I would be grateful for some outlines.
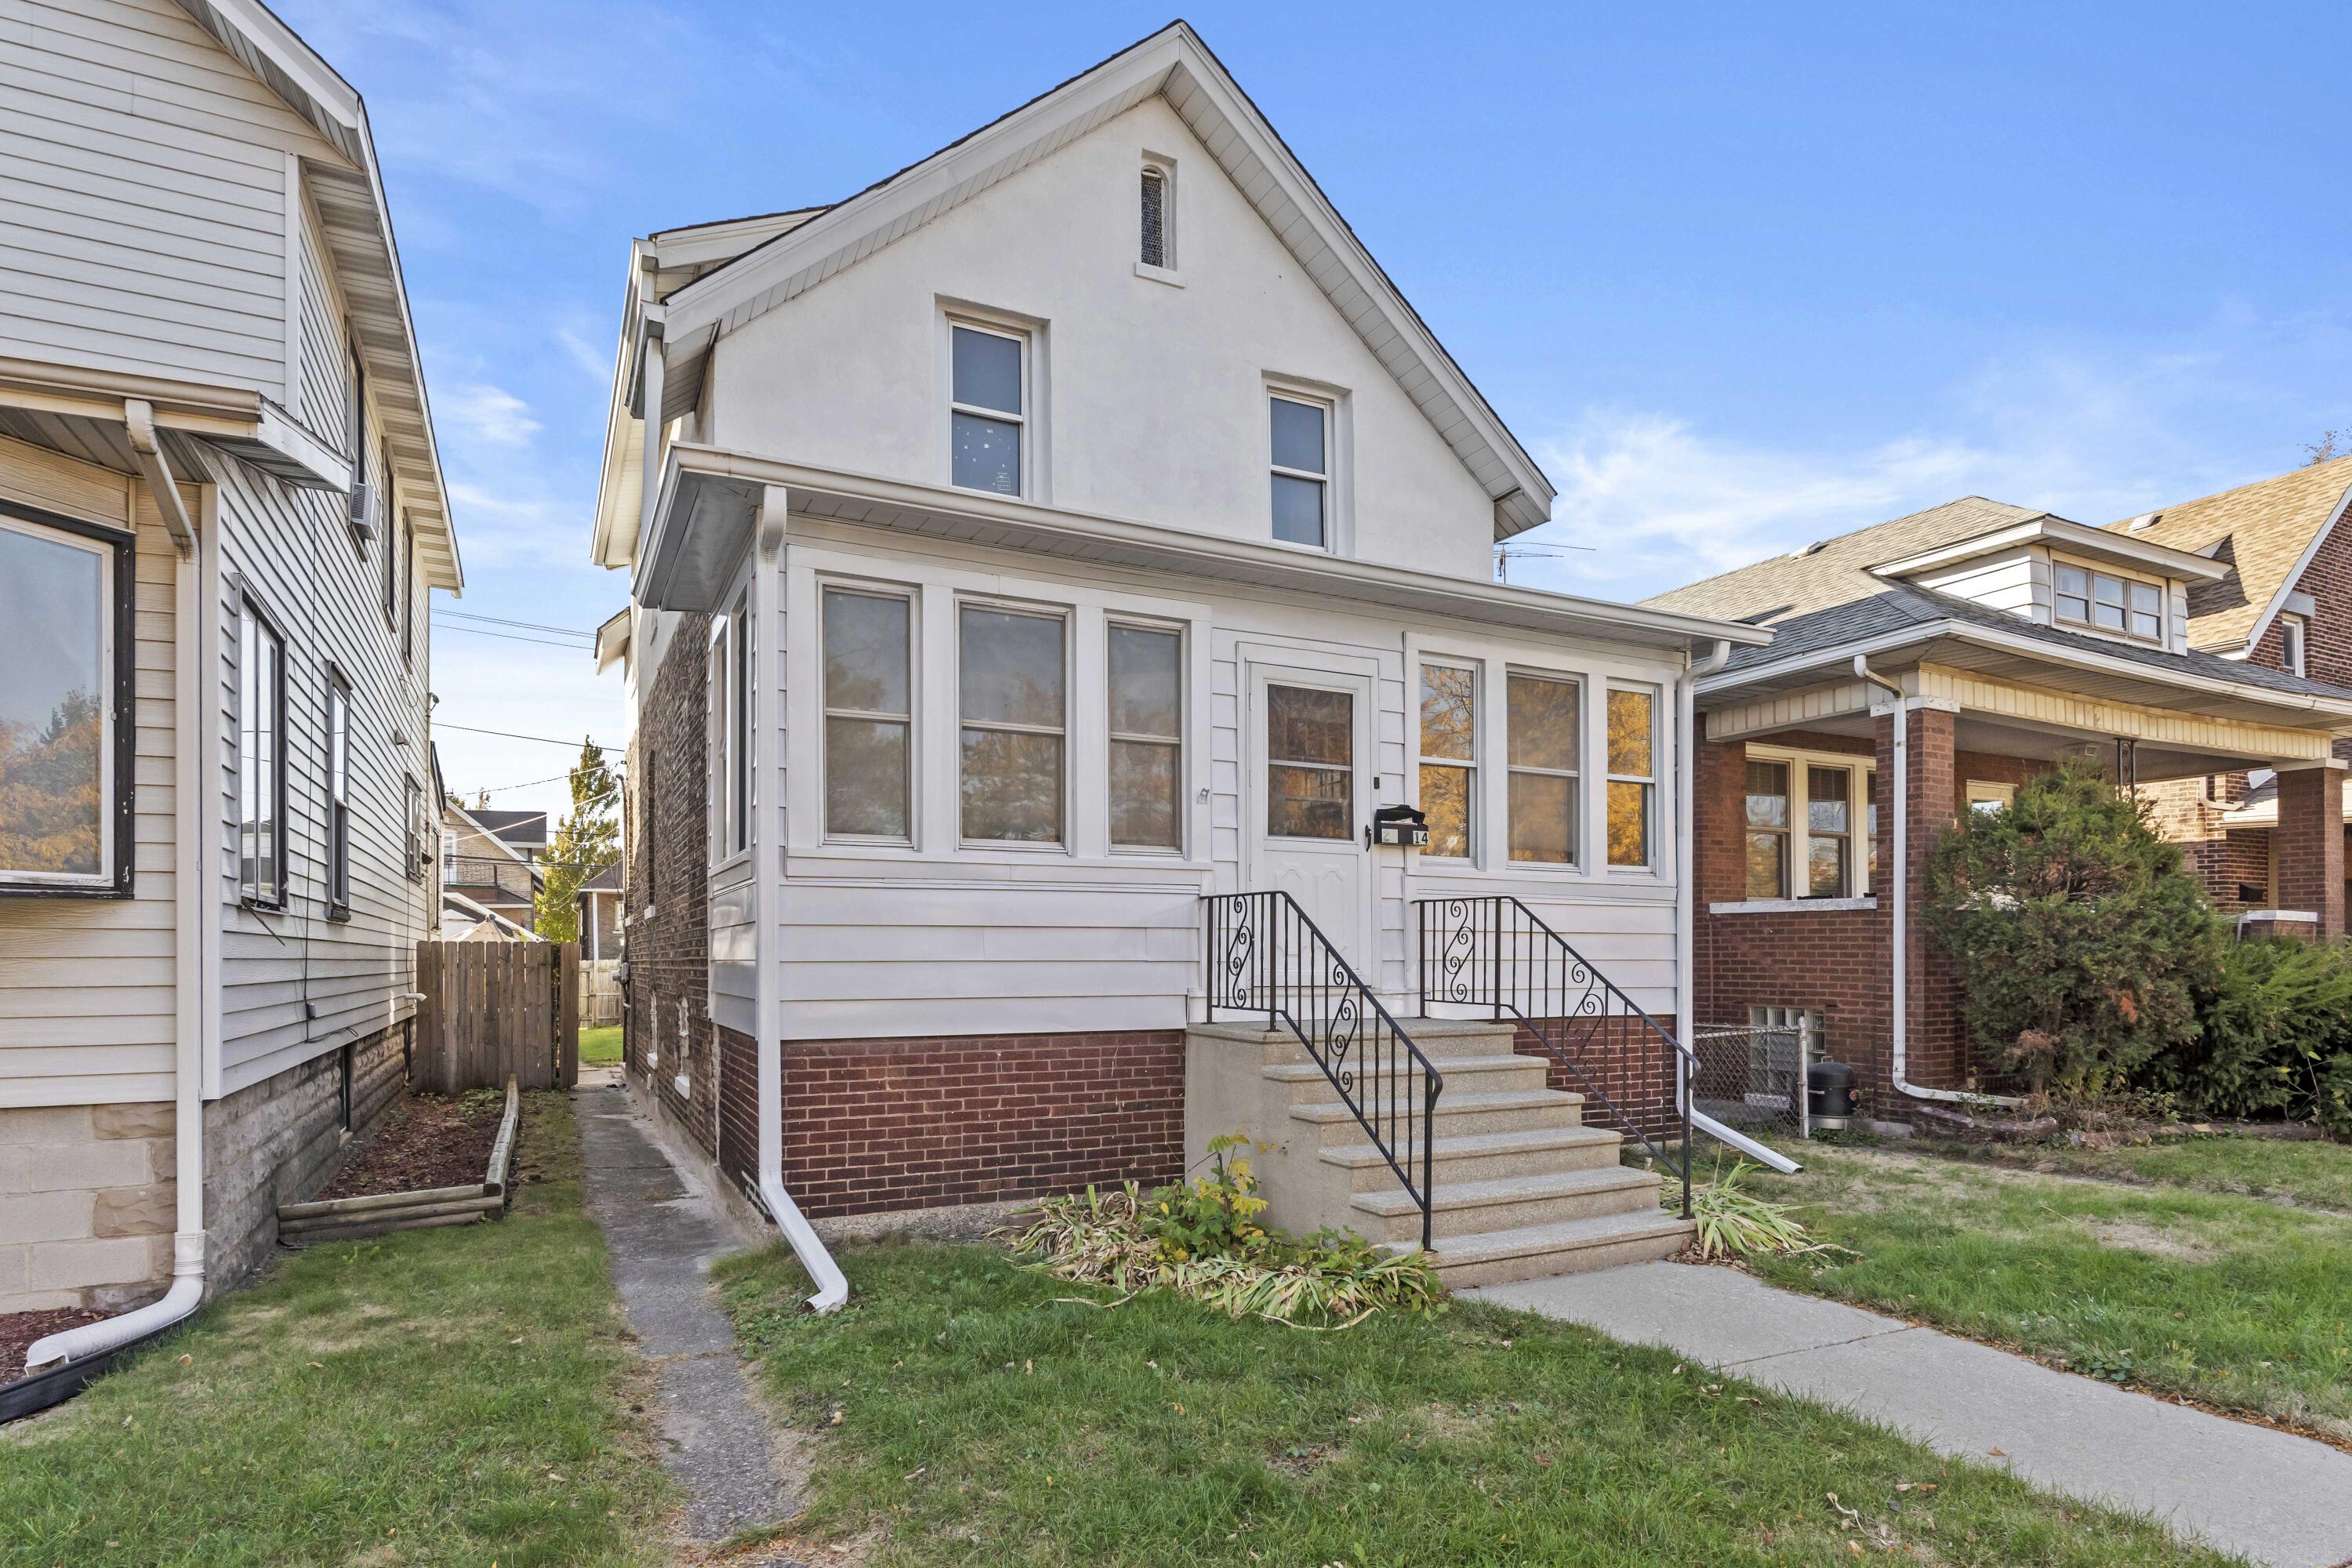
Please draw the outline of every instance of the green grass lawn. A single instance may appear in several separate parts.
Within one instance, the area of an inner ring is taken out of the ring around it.
[[[2352,1338],[2345,1306],[2352,1298],[2352,1220],[2227,1193],[2078,1180],[1924,1155],[1813,1143],[1801,1175],[1755,1179],[1759,1194],[1798,1204],[1818,1236],[1860,1256],[1765,1259],[1753,1267],[1761,1278],[2013,1346],[2072,1369],[2284,1420],[2352,1439]],[[2203,1175],[2215,1180],[2221,1163],[2208,1155]]]
[[[623,1058],[623,1028],[617,1025],[581,1028],[577,1034],[579,1060],[583,1067],[598,1067],[618,1065]]]
[[[1989,1163],[2208,1192],[2266,1197],[2307,1206],[2352,1214],[2352,1145],[2326,1142],[2234,1136],[2173,1137],[2147,1145],[2102,1150],[2026,1145],[1935,1143],[1932,1152]]]
[[[58,1410],[0,1430],[0,1563],[12,1565],[321,1564],[615,1565],[654,1563],[669,1486],[641,1432],[646,1374],[625,1342],[598,1230],[583,1214],[577,1131],[561,1094],[527,1095],[513,1213],[500,1224],[415,1232],[316,1248],[288,1259],[258,1285],[222,1297],[190,1328]]]
[[[1229,1320],[1161,1292],[1105,1310],[1114,1293],[1050,1279],[991,1248],[905,1245],[852,1249],[842,1259],[858,1294],[842,1313],[816,1320],[797,1308],[805,1285],[788,1254],[775,1248],[719,1266],[727,1300],[773,1404],[815,1440],[807,1535],[844,1539],[873,1532],[876,1564],[1821,1564],[1892,1551],[1900,1560],[1949,1564],[2219,1564],[2143,1525],[2039,1494],[2003,1474],[1952,1461],[1832,1412],[1679,1366],[1668,1352],[1626,1347],[1580,1328],[1469,1303],[1430,1320],[1385,1315],[1341,1333]]]

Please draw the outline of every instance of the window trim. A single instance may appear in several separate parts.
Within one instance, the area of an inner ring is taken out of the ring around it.
[[[425,792],[422,784],[414,774],[404,772],[404,850],[406,879],[422,884],[425,879],[425,869],[426,859],[424,848],[424,811]]]
[[[2012,783],[1971,778],[1963,781],[1961,802],[1964,810],[1973,813],[1982,806],[2007,809],[2014,805],[2017,786]]]
[[[1781,770],[1780,795],[1783,820],[1779,827],[1759,826],[1748,816],[1747,802],[1756,795],[1743,775],[1741,818],[1742,900],[1751,901],[1781,900],[1792,899],[1793,868],[1792,842],[1797,817],[1795,783],[1799,770],[1807,764],[1778,756],[1760,753],[1751,747],[1744,756],[1744,768],[1772,767]],[[1779,879],[1771,893],[1759,893],[1748,879],[1749,841],[1768,835],[1780,840]]]
[[[1184,858],[1191,838],[1186,804],[1191,792],[1188,762],[1190,747],[1187,727],[1191,692],[1188,629],[1183,624],[1113,612],[1103,616],[1104,685],[1104,842],[1108,854]],[[1172,737],[1115,730],[1109,721],[1112,693],[1111,647],[1115,633],[1122,628],[1166,636],[1174,638],[1177,681],[1175,733]],[[1125,844],[1116,837],[1111,802],[1110,749],[1117,743],[1144,744],[1172,748],[1176,754],[1175,845]]]
[[[1036,338],[1034,330],[951,310],[946,313],[947,352],[946,484],[950,488],[987,496],[1001,492],[960,484],[955,478],[954,418],[959,414],[1017,426],[1019,448],[1013,500],[1037,500],[1033,480],[1035,443],[1033,420],[1035,376],[1033,359]],[[960,329],[1013,341],[1019,351],[1021,410],[1016,414],[958,401],[954,395],[954,334]]]
[[[1177,214],[1177,161],[1171,157],[1146,151],[1141,154],[1137,175],[1139,244],[1134,269],[1137,277],[1181,288]],[[1143,194],[1148,184],[1156,180],[1160,190],[1160,259],[1156,263],[1147,258],[1140,236]]]
[[[2170,585],[2168,580],[2148,577],[2054,554],[2051,563],[2051,613],[2053,626],[2148,647],[2168,647]],[[2098,586],[2103,580],[2119,584],[2123,596],[2119,603],[2123,622],[2118,627],[2097,625]],[[2148,636],[2130,629],[2134,615],[2150,613],[2134,609],[2131,592],[2135,587],[2149,589],[2156,595],[2156,631]],[[2063,592],[2060,585],[2060,572],[2072,570],[2084,574],[2084,592],[2079,595]],[[2082,616],[2070,615],[2060,607],[2064,599],[2079,600],[2085,606]]]
[[[1604,685],[1604,709],[1600,716],[1603,743],[1603,863],[1610,873],[1628,876],[1658,875],[1661,870],[1661,763],[1664,759],[1662,738],[1664,701],[1661,687],[1657,685],[1612,680]],[[1619,773],[1607,752],[1607,698],[1621,692],[1646,696],[1650,703],[1649,773],[1645,774]],[[1608,788],[1621,782],[1646,786],[1644,832],[1645,858],[1639,863],[1616,863],[1607,845]]]
[[[1775,902],[1803,906],[1829,905],[1873,896],[1871,860],[1876,838],[1871,828],[1871,787],[1877,769],[1874,753],[1826,752],[1752,742],[1746,746],[1746,759],[1784,764],[1789,768],[1789,826],[1784,834],[1790,846],[1783,868],[1785,891],[1769,900],[1746,891],[1744,876],[1739,901],[1745,903]],[[1835,894],[1794,893],[1801,857],[1795,851],[1810,842],[1811,768],[1843,769],[1859,775],[1849,784],[1849,818],[1846,889]],[[1746,832],[1743,805],[1742,823],[1743,846]]]
[[[2298,614],[2282,613],[2278,618],[2281,633],[2281,651],[2282,668],[2288,673],[2300,677],[2307,677],[2308,638],[2308,626],[2305,617]]]
[[[399,604],[404,668],[414,669],[416,621],[416,536],[413,521],[405,531],[404,560],[405,564],[404,591]]]
[[[1074,750],[1070,740],[1076,684],[1076,616],[1073,607],[960,594],[951,604],[954,630],[951,679],[957,700],[953,710],[956,739],[956,842],[960,849],[1008,850],[1023,853],[1074,854],[1072,812]],[[1063,684],[1063,721],[1058,729],[1001,721],[970,721],[961,708],[961,672],[964,655],[964,614],[970,610],[1051,620],[1060,625]],[[1001,732],[1056,735],[1061,741],[1061,807],[1056,837],[1051,841],[972,837],[964,832],[962,803],[963,766],[962,732],[969,728]]]
[[[1415,658],[1413,692],[1414,798],[1418,808],[1426,811],[1423,775],[1429,768],[1447,768],[1462,772],[1465,812],[1464,853],[1459,856],[1444,855],[1431,847],[1422,847],[1417,853],[1421,861],[1437,861],[1448,866],[1474,866],[1479,864],[1485,816],[1479,795],[1480,752],[1485,729],[1485,679],[1481,662],[1472,659],[1423,655]],[[1468,759],[1431,756],[1423,747],[1424,731],[1422,689],[1431,667],[1468,674],[1471,730]]]
[[[110,689],[101,708],[105,728],[100,745],[100,795],[106,807],[100,836],[100,868],[94,876],[0,869],[0,897],[125,899],[134,893],[135,745],[135,537],[129,531],[8,500],[0,500],[0,521],[16,524],[21,531],[49,531],[89,542],[102,565],[102,589],[112,613],[100,616],[100,656]]]
[[[350,813],[351,734],[351,685],[340,667],[329,660],[321,764],[325,835],[325,892],[328,920],[348,921],[351,916]]]
[[[346,432],[353,488],[367,486],[368,429],[365,370],[358,336],[348,321],[343,324],[351,374],[346,399]],[[346,513],[346,531],[363,562],[366,555],[367,535]],[[377,496],[375,504],[380,514],[390,518],[384,497]]]
[[[399,547],[402,514],[387,508],[382,542],[382,606],[387,629],[396,629],[400,586],[399,569],[400,564]]]
[[[261,912],[282,913],[289,907],[290,860],[286,841],[288,751],[286,743],[288,640],[281,623],[269,612],[248,582],[237,582],[237,704],[238,901],[242,907]],[[275,816],[273,838],[276,877],[274,897],[265,898],[258,893],[258,880],[248,880],[246,872],[246,820],[243,811],[246,795],[247,662],[246,629],[248,621],[276,640],[278,647],[278,677],[270,717],[275,739],[272,785]]]
[[[1586,869],[1588,796],[1582,786],[1582,763],[1589,751],[1591,707],[1588,700],[1591,682],[1584,673],[1512,665],[1506,668],[1502,707],[1505,729],[1503,750],[1505,819],[1504,863],[1507,866],[1560,873],[1580,873]],[[1516,763],[1511,756],[1509,682],[1522,678],[1573,686],[1577,690],[1576,768],[1564,770]],[[1561,862],[1519,858],[1515,852],[1517,839],[1510,815],[1508,777],[1520,773],[1534,776],[1567,778],[1571,784],[1571,798],[1569,820],[1571,835],[1569,858]]]
[[[906,848],[916,844],[919,829],[918,810],[921,793],[921,742],[919,710],[922,673],[919,653],[921,628],[919,591],[912,586],[830,579],[821,575],[815,584],[814,652],[817,753],[815,808],[821,843]],[[849,595],[898,600],[906,605],[907,712],[902,715],[831,706],[824,689],[825,652],[824,629],[826,595],[838,592]],[[904,836],[858,834],[835,831],[827,817],[830,753],[826,738],[830,720],[836,718],[901,724],[906,733],[905,797],[902,809],[908,831]]]
[[[1328,554],[1338,554],[1336,487],[1338,407],[1336,399],[1286,384],[1269,381],[1265,389],[1267,407],[1265,456],[1269,479],[1268,539],[1275,545]],[[1272,404],[1282,401],[1315,409],[1322,421],[1323,472],[1292,468],[1275,461],[1273,451]],[[1320,541],[1314,544],[1274,536],[1273,479],[1286,478],[1317,484],[1321,494]]]

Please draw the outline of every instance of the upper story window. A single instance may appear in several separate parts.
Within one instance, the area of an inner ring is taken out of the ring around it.
[[[1176,631],[1113,622],[1108,627],[1109,843],[1115,847],[1179,850],[1182,847],[1181,638]]]
[[[1472,857],[1476,795],[1475,758],[1476,674],[1468,667],[1432,663],[1422,666],[1419,726],[1419,797],[1430,831],[1424,856],[1465,859]]]
[[[2080,626],[2152,643],[2162,642],[2164,591],[2160,586],[2063,562],[2055,564],[2053,614],[2058,624]]]
[[[1656,694],[1653,689],[1612,688],[1608,694],[1608,857],[1612,868],[1647,868],[1654,864],[1656,781]]]
[[[1579,839],[1581,688],[1573,679],[1512,672],[1507,679],[1509,855],[1510,860],[1567,866],[1578,862]]]
[[[388,627],[397,626],[399,613],[400,563],[400,519],[396,514],[387,521],[382,556],[382,596],[383,615]]]
[[[1174,266],[1171,227],[1171,208],[1169,171],[1154,163],[1145,164],[1139,175],[1139,206],[1140,237],[1139,259],[1143,266],[1164,269]]]
[[[1066,702],[1066,622],[1063,616],[967,605],[960,611],[961,834],[965,840],[1059,845],[1064,841]]]
[[[2282,668],[2290,673],[2299,676],[2306,675],[2306,624],[2301,616],[2288,614],[2280,616]]]
[[[423,786],[414,775],[404,775],[404,809],[405,821],[404,851],[407,879],[417,882],[424,881],[426,856],[424,847],[431,825],[426,821]]]
[[[1016,497],[1024,494],[1024,427],[1027,416],[1027,336],[1003,330],[957,322],[950,324],[951,481],[955,486]]]
[[[824,824],[826,836],[909,840],[911,719],[910,600],[903,596],[829,587],[824,591],[821,622],[824,712]]]
[[[709,654],[709,697],[712,720],[712,815],[716,857],[721,860],[750,847],[751,807],[752,654],[747,595],[739,597],[732,611],[719,620]]]
[[[340,669],[329,668],[326,745],[327,891],[330,918],[348,918],[351,905],[350,830],[350,742],[351,694],[348,683]]]
[[[128,659],[132,574],[129,541],[63,518],[35,520],[11,513],[0,515],[0,888],[126,893],[131,885],[128,841],[123,830],[130,805]]]
[[[239,620],[239,886],[242,901],[263,908],[282,909],[287,902],[287,853],[285,842],[285,638],[248,595],[243,600]]]
[[[413,668],[415,637],[418,592],[416,574],[416,543],[413,523],[406,531],[404,544],[406,596],[400,601],[400,616],[402,637],[402,652],[404,666]]]
[[[1320,548],[1327,547],[1329,519],[1329,405],[1285,394],[1270,395],[1273,536],[1277,540]]]

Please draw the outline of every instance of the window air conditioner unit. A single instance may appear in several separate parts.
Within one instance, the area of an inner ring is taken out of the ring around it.
[[[377,497],[372,486],[362,480],[354,480],[349,494],[348,520],[352,531],[362,539],[373,539],[376,528]]]

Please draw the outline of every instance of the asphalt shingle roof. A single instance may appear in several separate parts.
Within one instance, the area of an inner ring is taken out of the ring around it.
[[[2202,554],[2234,568],[2231,577],[2189,587],[2189,640],[2194,647],[2232,650],[2244,647],[2262,616],[2319,533],[2337,515],[2352,484],[2352,458],[2347,456],[2147,514],[2153,521],[2136,531],[2128,519],[2106,526],[2146,541]]]

